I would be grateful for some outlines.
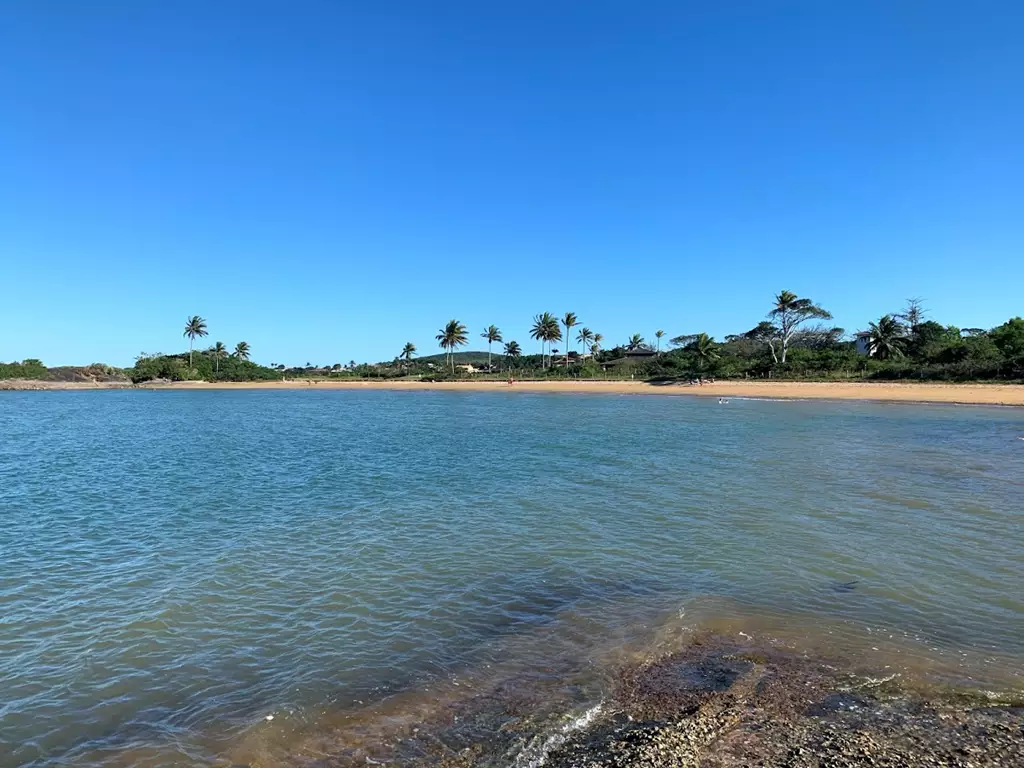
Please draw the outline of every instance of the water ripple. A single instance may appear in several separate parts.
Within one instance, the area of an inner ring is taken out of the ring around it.
[[[0,765],[170,765],[213,761],[275,711],[300,730],[361,702],[380,702],[414,689],[455,690],[468,665],[501,665],[535,682],[554,646],[590,659],[598,642],[622,645],[674,603],[714,594],[776,617],[795,610],[815,621],[874,626],[955,654],[1024,655],[1022,579],[1024,453],[1013,439],[1024,427],[1019,411],[860,404],[734,402],[727,410],[705,400],[488,394],[281,391],[213,392],[0,393],[0,749]],[[586,689],[586,679],[559,680],[553,671],[552,691]]]

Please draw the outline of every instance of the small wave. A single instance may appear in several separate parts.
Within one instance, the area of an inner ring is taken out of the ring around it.
[[[602,701],[561,726],[557,731],[535,738],[517,757],[514,764],[515,768],[540,768],[544,765],[549,754],[555,749],[565,743],[571,734],[584,729],[591,725],[601,713],[604,705]]]

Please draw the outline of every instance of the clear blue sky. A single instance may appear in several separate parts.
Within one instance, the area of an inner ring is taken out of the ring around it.
[[[957,0],[738,2],[514,0],[268,1],[6,0],[0,9],[0,360],[40,357],[49,364],[130,363],[139,351],[179,351],[185,316],[198,313],[209,321],[210,342],[248,340],[258,361],[300,364],[390,358],[410,339],[426,354],[437,351],[434,333],[453,316],[477,334],[491,321],[533,352],[527,332],[532,314],[570,310],[613,343],[638,333],[742,332],[760,321],[773,293],[784,287],[820,301],[850,331],[920,295],[939,321],[989,327],[1024,309],[1024,3]]]

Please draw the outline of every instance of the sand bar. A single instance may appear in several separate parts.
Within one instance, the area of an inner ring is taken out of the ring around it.
[[[508,393],[527,392],[578,394],[623,394],[800,399],[864,400],[1024,406],[1024,385],[1012,384],[869,383],[865,382],[777,382],[723,381],[701,386],[678,384],[655,384],[627,381],[521,381],[510,387],[505,381],[423,382],[415,381],[345,380],[224,383],[184,382],[152,386],[163,389],[336,389],[411,391],[425,390],[458,392],[487,391]]]
[[[504,381],[485,380],[449,382],[426,382],[406,380],[363,380],[341,379],[243,382],[180,382],[139,385],[144,389],[176,390],[319,389],[474,392],[479,391],[510,393],[524,392],[578,394],[659,395],[752,398],[860,400],[986,405],[1024,406],[1024,384],[947,384],[935,383],[722,381],[701,386],[678,384],[652,384],[636,381],[518,381],[512,388]],[[0,382],[0,389],[42,390],[126,388],[124,384],[94,384],[9,380]]]

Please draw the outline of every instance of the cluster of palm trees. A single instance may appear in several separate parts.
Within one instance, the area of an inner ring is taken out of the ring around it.
[[[542,366],[550,367],[552,355],[558,352],[551,346],[553,342],[562,340],[564,326],[566,339],[571,338],[571,330],[580,324],[576,314],[568,311],[560,320],[547,311],[536,316],[530,334],[533,339],[541,342]],[[467,345],[469,341],[467,326],[453,318],[435,335],[439,345],[445,352],[445,362],[454,373],[454,354],[458,348]],[[494,343],[504,344],[502,352],[506,358],[515,359],[522,355],[521,345],[513,339],[505,343],[501,330],[491,323],[480,335],[488,343],[488,369],[492,367]],[[575,339],[593,355],[599,351],[603,338],[601,334],[592,332],[589,328],[581,327]],[[398,358],[410,362],[417,349],[413,342],[407,342]],[[567,353],[565,363],[568,368],[569,358]]]
[[[575,341],[589,354],[596,355],[602,348],[604,337],[581,324],[575,312],[568,312],[560,319],[548,311],[535,316],[530,332],[531,338],[541,343],[541,353],[542,367],[550,367],[558,350],[552,347],[554,342],[572,339],[572,329],[580,325]],[[453,318],[435,335],[439,345],[445,352],[445,363],[454,373],[454,354],[459,348],[469,343],[467,326]],[[504,343],[502,352],[506,358],[515,359],[523,355],[519,342],[512,340],[506,343],[499,328],[492,323],[479,335],[488,342],[488,369],[492,363],[492,344]],[[648,348],[642,335],[634,334],[624,345],[629,351]],[[410,363],[417,347],[411,342],[407,342],[398,358]],[[665,335],[665,331],[658,329],[655,334],[657,341],[657,353],[661,353],[661,340]],[[568,368],[570,360],[568,350],[564,357],[564,365]]]
[[[814,319],[830,319],[832,315],[809,299],[800,297],[789,291],[781,291],[775,298],[768,319],[743,336],[767,344],[775,361],[785,363],[791,341],[804,324]],[[550,367],[558,350],[553,347],[554,342],[571,341],[573,328],[581,326],[575,338],[585,351],[595,356],[602,347],[603,336],[582,325],[574,312],[567,312],[560,319],[548,311],[535,316],[530,331],[531,338],[541,343],[541,367]],[[669,341],[673,346],[682,347],[693,354],[701,368],[718,358],[715,339],[705,333],[676,336]],[[453,319],[435,336],[446,353],[446,361],[454,372],[454,351],[468,343],[468,332],[465,325]],[[900,343],[894,340],[893,319],[886,316],[878,325],[872,324],[873,333],[879,340],[876,356],[899,353]],[[629,351],[650,350],[660,355],[665,331],[659,328],[655,333],[655,344],[649,345],[641,334],[633,334],[623,346]],[[503,343],[503,338],[498,326],[489,325],[480,336],[488,341],[488,368],[492,362],[492,343]],[[504,345],[504,355],[514,358],[522,355],[518,342],[512,341]],[[408,361],[416,347],[409,342],[401,356]],[[563,362],[568,369],[570,359],[567,350]]]
[[[195,339],[204,337],[208,335],[207,323],[205,319],[197,315],[187,318],[183,336],[189,338],[189,369],[193,368],[193,348]],[[219,373],[219,361],[228,355],[227,347],[219,341],[207,350],[207,354],[215,361],[215,371]],[[250,345],[244,341],[240,341],[231,355],[241,360],[250,360]]]
[[[600,333],[596,333],[581,324],[576,314],[568,311],[561,319],[557,318],[548,311],[535,316],[533,325],[530,331],[531,338],[541,342],[542,367],[549,367],[552,363],[552,356],[559,351],[553,348],[553,343],[563,339],[562,327],[565,329],[565,339],[568,344],[572,338],[571,333],[574,327],[581,326],[576,336],[576,342],[592,355],[599,351],[604,338]],[[564,359],[565,367],[569,366],[569,354],[567,349]]]
[[[453,373],[455,369],[454,362],[454,354],[458,348],[468,344],[468,328],[458,320],[452,319],[439,331],[436,337],[440,347],[445,350],[445,361]],[[481,335],[488,343],[488,368],[490,369],[492,361],[492,344],[497,343],[504,343],[503,352],[506,357],[514,359],[522,355],[520,345],[514,340],[505,343],[500,329],[493,324],[485,328]],[[412,360],[412,355],[417,351],[415,345],[408,341],[399,357],[407,362]]]

